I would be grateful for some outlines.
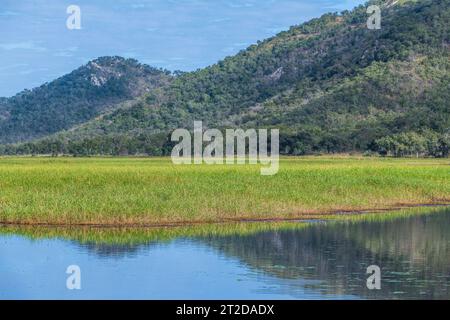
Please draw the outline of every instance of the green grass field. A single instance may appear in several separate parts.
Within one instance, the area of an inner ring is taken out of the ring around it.
[[[0,223],[128,225],[156,225],[252,219],[256,220],[267,219],[315,218],[338,211],[357,210],[388,209],[404,205],[450,203],[450,159],[395,159],[328,157],[282,158],[279,173],[274,176],[260,176],[259,166],[247,165],[241,166],[173,165],[169,159],[119,158],[0,158]]]

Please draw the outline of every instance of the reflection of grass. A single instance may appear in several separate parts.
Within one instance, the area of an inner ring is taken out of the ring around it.
[[[225,220],[282,218],[301,218],[316,217],[333,211],[388,208],[401,204],[435,203],[450,201],[450,185],[448,160],[384,159],[364,159],[336,157],[284,158],[280,165],[280,172],[274,176],[260,176],[259,166],[173,166],[169,159],[105,158],[80,159],[66,158],[0,158],[0,221],[7,222],[73,224],[155,224],[197,222],[213,222]]]
[[[383,214],[377,213],[353,214],[347,215],[340,215],[328,216],[329,219],[332,219],[337,222],[341,222],[343,221],[352,223],[367,222],[384,222],[401,219],[406,219],[411,217],[418,216],[430,215],[447,212],[449,211],[449,206],[444,206],[440,207],[419,207],[387,212],[381,213]]]
[[[182,237],[191,238],[196,237],[219,236],[248,235],[260,232],[281,230],[298,229],[307,227],[307,223],[279,222],[273,223],[243,223],[221,224],[204,224],[196,226],[182,227],[148,228],[106,228],[84,227],[53,227],[31,226],[6,226],[0,227],[0,235],[22,235],[35,240],[51,238],[58,238],[72,240],[82,243],[115,244],[142,244],[152,242],[163,242]]]
[[[152,242],[163,242],[182,237],[184,238],[234,236],[241,236],[250,235],[262,232],[276,231],[297,230],[308,228],[315,225],[316,222],[309,222],[276,222],[242,223],[216,224],[204,224],[195,226],[179,227],[151,228],[110,228],[88,227],[53,227],[31,226],[6,226],[0,227],[0,235],[22,235],[35,240],[51,238],[58,238],[72,240],[82,243],[113,244],[134,245]],[[344,222],[348,223],[371,222],[379,222],[395,220],[420,215],[438,214],[448,212],[449,208],[444,208],[424,209],[417,208],[381,214],[369,214],[334,216],[323,216],[324,220],[329,224],[335,224]]]

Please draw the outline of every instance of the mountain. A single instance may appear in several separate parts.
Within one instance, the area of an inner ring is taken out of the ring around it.
[[[404,1],[372,1],[351,11],[329,14],[292,28],[205,69],[176,76],[156,90],[151,90],[129,106],[116,108],[67,131],[63,131],[33,143],[3,147],[3,153],[135,154],[146,153],[154,155],[167,154],[172,146],[169,137],[171,130],[180,127],[192,128],[193,120],[202,120],[205,126],[218,128],[237,127],[249,128],[272,127],[281,129],[281,152],[288,154],[303,154],[325,152],[373,151],[392,152],[397,155],[427,153],[441,156],[448,154],[450,122],[450,61],[449,56],[450,0],[426,0]],[[380,30],[368,30],[366,7],[370,4],[378,4],[382,9],[382,26]]]
[[[170,82],[171,78],[168,73],[139,63],[131,59],[126,60],[120,57],[103,57],[90,62],[69,74],[33,90],[26,90],[8,99],[4,98],[0,99],[0,142],[19,142],[34,139],[67,129],[91,119],[123,102],[133,99],[153,90]]]

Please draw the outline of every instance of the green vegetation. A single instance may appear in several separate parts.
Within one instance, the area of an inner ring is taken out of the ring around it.
[[[130,228],[126,228],[82,227],[66,227],[44,226],[28,226],[8,225],[0,226],[0,235],[23,235],[36,240],[56,238],[71,240],[81,243],[97,244],[102,245],[106,244],[123,245],[139,245],[160,242],[168,242],[177,238],[220,236],[224,237],[229,236],[240,236],[249,235],[261,232],[265,232],[285,230],[299,230],[308,226],[308,222],[276,222],[274,223],[238,223],[216,224],[205,224],[193,226],[177,227]]]
[[[297,155],[365,151],[406,155],[445,156],[446,152],[422,150],[421,143],[398,150],[387,147],[383,140],[404,133],[426,137],[435,136],[442,142],[450,131],[450,42],[450,1],[446,0],[401,1],[392,6],[385,6],[386,1],[375,0],[368,3],[382,5],[382,30],[370,30],[366,28],[367,15],[365,6],[360,6],[351,11],[329,14],[292,28],[207,68],[192,72],[161,76],[164,81],[156,81],[152,90],[126,106],[117,106],[96,117],[92,114],[83,118],[85,122],[69,131],[62,131],[37,141],[0,147],[0,154],[16,155],[31,154],[114,155],[168,155],[171,149],[168,137],[173,129],[181,127],[192,128],[193,120],[202,120],[206,126],[223,129],[231,127],[254,128],[280,128],[281,137],[280,146],[283,154]],[[34,117],[19,102],[16,109],[20,117]],[[48,113],[71,119],[64,110]],[[0,121],[0,136],[4,137],[7,126]],[[52,122],[40,117],[39,123],[52,126]],[[0,99],[0,119],[5,115]],[[47,132],[58,132],[59,127]]]
[[[244,236],[267,232],[293,230],[301,230],[315,225],[317,222],[306,221],[276,222],[267,223],[263,222],[239,222],[219,224],[206,224],[186,226],[142,228],[112,227],[97,227],[87,226],[83,227],[57,226],[42,226],[6,225],[0,226],[0,234],[23,235],[36,240],[57,238],[92,244],[137,245],[155,242],[167,242],[180,237],[198,238]],[[381,214],[377,213],[321,216],[321,220],[326,221],[328,226],[343,222],[351,224],[365,222],[385,222],[405,219],[413,217],[437,214],[445,214],[448,210],[448,206],[444,208],[422,208],[404,209]]]
[[[35,139],[44,136],[66,129],[72,128],[99,115],[104,114],[118,108],[127,108],[127,100],[132,100],[169,82],[171,78],[166,71],[159,70],[140,64],[136,60],[117,57],[103,57],[90,62],[67,75],[32,90],[26,90],[8,99],[0,99],[0,143],[17,142]]]
[[[408,156],[415,155],[418,157],[422,155],[437,157],[448,157],[450,150],[450,134],[438,135],[432,132],[426,132],[422,135],[412,132],[408,132],[386,137],[378,140],[376,142],[380,153],[384,155],[392,155],[396,157],[410,155]]]
[[[282,159],[279,174],[269,177],[260,175],[259,166],[244,165],[224,166],[174,166],[169,159],[109,158],[4,158],[0,160],[0,222],[18,223],[120,225],[127,226],[222,222],[227,221],[318,218],[341,211],[352,210],[390,209],[408,205],[444,203],[450,202],[449,160],[348,158],[312,157]]]

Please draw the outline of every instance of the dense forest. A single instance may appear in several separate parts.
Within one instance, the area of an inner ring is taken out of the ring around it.
[[[91,69],[84,67],[74,73],[84,74],[76,78],[90,80],[74,86],[73,74],[29,92],[25,92],[9,99],[0,99],[0,142],[14,142],[0,146],[0,154],[16,154],[131,155],[135,154],[166,155],[171,152],[170,132],[181,127],[192,129],[194,120],[200,120],[209,128],[279,128],[281,153],[295,155],[349,152],[364,152],[395,156],[425,156],[444,157],[449,155],[450,141],[450,0],[399,1],[395,5],[377,0],[349,11],[327,14],[260,42],[207,68],[187,73],[169,73],[116,58],[101,58],[100,62],[118,59],[123,65],[120,73],[114,65],[111,77],[100,77]],[[382,6],[382,29],[368,30],[366,7],[374,3]],[[66,99],[76,102],[68,104]]]

